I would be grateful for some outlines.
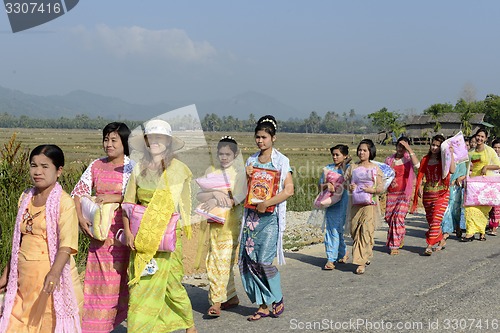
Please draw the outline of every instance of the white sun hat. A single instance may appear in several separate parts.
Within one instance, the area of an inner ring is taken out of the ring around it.
[[[169,136],[172,139],[171,148],[172,151],[176,151],[182,149],[184,146],[184,141],[177,137],[172,134],[172,130],[171,126],[167,121],[160,119],[153,119],[146,122],[143,127],[142,133],[138,133],[136,130],[131,136],[129,140],[129,145],[134,149],[139,149],[145,145],[145,140],[144,136],[153,134]]]

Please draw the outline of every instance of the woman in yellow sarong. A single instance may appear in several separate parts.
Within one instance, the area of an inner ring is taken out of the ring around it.
[[[190,220],[191,204],[191,193],[190,182],[192,174],[186,165],[173,157],[173,152],[183,147],[183,142],[172,135],[170,124],[163,120],[156,119],[146,122],[144,130],[144,137],[132,137],[131,148],[137,147],[133,140],[138,139],[145,147],[143,160],[135,166],[128,183],[123,202],[143,205],[147,207],[135,237],[130,230],[129,218],[124,210],[124,230],[127,244],[131,249],[129,272],[129,290],[130,294],[127,327],[128,333],[145,332],[149,333],[168,332],[184,329],[190,333],[197,332],[194,323],[191,303],[187,293],[181,282],[184,274],[182,258],[182,231],[191,236]],[[175,212],[180,212],[181,218],[176,229],[177,239],[174,252],[157,252],[159,244],[171,216]],[[145,269],[147,265],[151,270]]]
[[[477,146],[469,151],[469,157],[471,165],[470,172],[470,176],[477,176],[481,175],[486,176],[492,176],[494,170],[500,169],[500,160],[495,151],[490,147],[486,145],[488,134],[485,129],[480,129],[475,133],[476,145]],[[466,231],[466,235],[460,240],[463,242],[468,242],[473,240],[476,233],[480,234],[479,240],[483,241],[486,240],[485,235],[485,230],[488,222],[490,206],[472,206],[470,207],[465,207]]]
[[[74,202],[57,181],[64,165],[64,154],[57,145],[42,145],[37,147],[30,153],[30,175],[33,186],[21,195],[12,244],[12,257],[0,280],[0,291],[6,287],[6,292],[4,309],[0,319],[0,332],[27,332],[34,333],[57,332],[81,332],[80,320],[83,303],[83,292],[73,256],[78,251],[78,221]]]
[[[209,301],[211,305],[207,313],[211,317],[219,317],[221,311],[237,306],[239,302],[236,292],[234,277],[234,266],[237,255],[238,241],[243,210],[242,203],[246,196],[246,175],[243,162],[235,160],[239,153],[237,143],[231,136],[225,136],[217,143],[217,154],[220,167],[216,169],[211,166],[205,174],[217,176],[222,175],[229,186],[225,189],[216,188],[202,191],[197,194],[197,199],[202,202],[201,208],[208,213],[217,207],[228,210],[223,223],[218,223],[214,220],[208,219],[209,225],[209,248],[206,261],[206,265],[209,284]]]

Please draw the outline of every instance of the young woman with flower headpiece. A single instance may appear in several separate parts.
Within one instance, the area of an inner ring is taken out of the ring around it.
[[[209,283],[209,301],[211,305],[207,313],[211,317],[218,317],[221,311],[235,307],[240,303],[236,291],[233,268],[237,254],[238,240],[243,210],[242,204],[245,199],[247,190],[245,172],[242,160],[237,159],[239,152],[237,142],[230,136],[223,136],[217,144],[217,157],[219,166],[207,168],[206,174],[214,177],[221,176],[229,187],[222,189],[206,189],[197,193],[197,199],[202,203],[201,208],[208,213],[218,206],[226,212],[223,222],[207,219],[209,226],[209,247],[206,262],[206,266]]]
[[[284,264],[283,243],[283,235],[286,224],[286,200],[295,193],[289,159],[272,147],[276,139],[277,124],[276,120],[271,114],[258,119],[254,137],[259,151],[248,158],[246,164],[246,172],[250,182],[255,167],[279,171],[279,187],[276,195],[257,204],[255,209],[249,208],[245,209],[241,234],[239,264],[243,286],[252,303],[256,303],[260,306],[253,315],[247,318],[250,322],[271,316],[278,317],[284,310],[283,297],[279,271],[273,264],[274,258],[278,257],[278,264]],[[276,206],[272,212],[265,212],[270,206]]]
[[[143,153],[143,157],[135,166],[129,179],[122,204],[125,240],[131,251],[129,270],[129,306],[127,324],[127,332],[168,332],[183,329],[190,333],[197,332],[194,323],[191,303],[182,281],[184,274],[182,250],[182,232],[191,237],[190,215],[191,209],[191,172],[186,165],[174,157],[174,152],[182,148],[184,144],[179,138],[173,136],[170,124],[163,120],[156,119],[146,122],[143,133],[131,137],[129,141],[132,150],[137,150]],[[177,224],[175,248],[173,252],[159,252],[158,249],[173,213],[180,213],[181,218]],[[132,233],[130,221],[135,217],[130,215],[125,207],[129,204],[139,204],[146,207],[136,234]]]
[[[62,172],[64,164],[64,154],[57,145],[39,145],[30,154],[30,175],[33,187],[26,190],[21,196],[13,236],[11,261],[0,279],[0,291],[6,287],[6,293],[3,313],[0,319],[0,332],[59,332],[68,333],[81,332],[81,308],[83,304],[83,294],[73,255],[78,251],[78,219],[73,199],[65,192],[57,181]]]

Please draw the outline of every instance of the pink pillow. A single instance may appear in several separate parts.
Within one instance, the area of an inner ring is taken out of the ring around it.
[[[377,172],[375,168],[367,168],[359,166],[352,171],[352,180],[351,182],[357,185],[355,189],[352,194],[352,205],[375,205],[376,203],[375,197],[373,194],[369,193],[363,191],[362,188],[366,188],[373,187],[375,183],[375,176]]]
[[[344,182],[344,177],[340,174],[334,171],[324,168],[324,179],[329,183],[333,184],[335,189],[333,193],[327,189],[321,192],[317,196],[314,201],[314,206],[321,209],[326,208],[333,205],[341,200],[344,188],[343,184]]]
[[[500,206],[500,176],[476,176],[474,177],[467,177],[465,184],[465,189],[464,206],[493,206],[497,207]]]
[[[181,214],[174,212],[171,217],[166,229],[161,240],[158,250],[160,252],[174,252],[176,245],[176,231],[177,223]],[[146,211],[146,207],[137,204],[129,203],[122,203],[122,208],[126,213],[129,220],[131,232],[135,236],[137,235],[141,221],[145,211]],[[125,244],[126,243],[125,238],[123,231],[119,233],[117,232],[116,238],[122,243]]]
[[[204,177],[197,178],[195,180],[202,190],[227,190],[231,188],[228,178],[228,176],[220,172],[213,172],[208,174]]]
[[[442,179],[446,178],[449,173],[450,168],[451,164],[451,154],[449,149],[450,145],[454,150],[454,159],[456,164],[469,160],[468,152],[462,132],[460,131],[452,137],[445,140],[441,145],[441,150],[442,172]]]

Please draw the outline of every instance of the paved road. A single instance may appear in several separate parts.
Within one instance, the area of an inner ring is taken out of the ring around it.
[[[200,332],[351,332],[500,332],[499,258],[500,254],[500,237],[488,237],[487,242],[460,243],[451,235],[445,250],[428,257],[422,255],[425,245],[424,235],[427,228],[424,214],[408,216],[407,234],[404,247],[398,256],[389,256],[385,246],[386,226],[377,231],[373,262],[362,276],[354,274],[355,265],[348,263],[333,271],[320,270],[325,262],[324,248],[322,244],[313,245],[298,252],[287,253],[287,265],[280,267],[286,310],[280,318],[264,318],[256,322],[249,322],[245,319],[256,310],[256,306],[250,303],[242,290],[237,275],[237,284],[241,302],[239,307],[222,313],[221,318],[207,319],[205,313],[209,305],[207,299],[207,288],[201,280],[191,283],[186,286],[192,300],[195,322]],[[127,332],[122,328],[115,332]]]

